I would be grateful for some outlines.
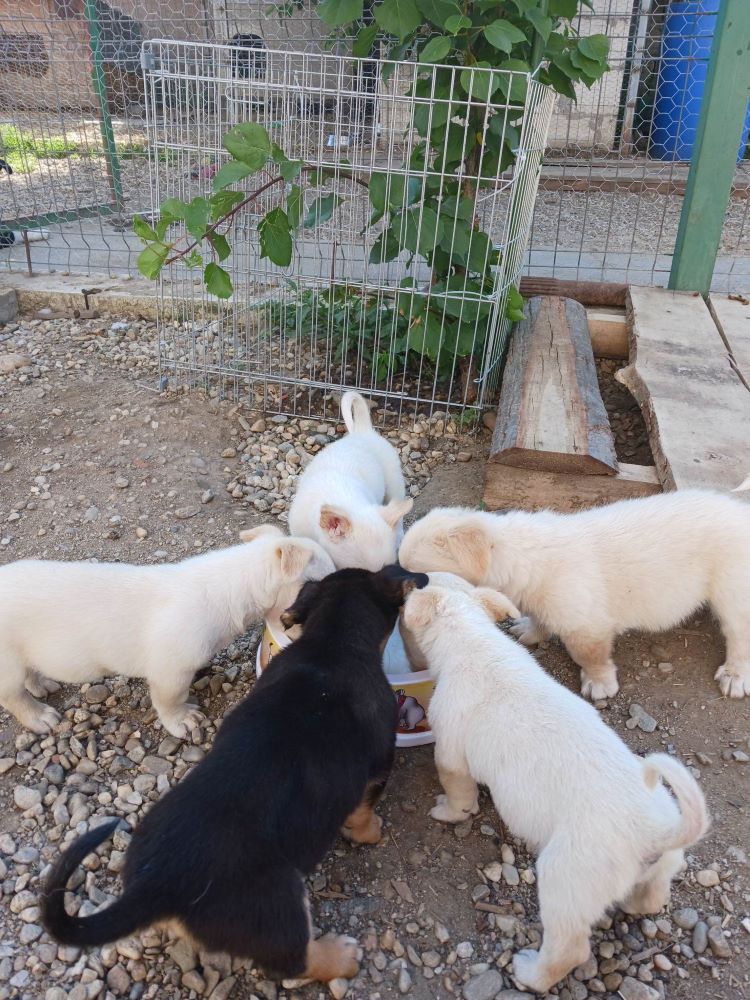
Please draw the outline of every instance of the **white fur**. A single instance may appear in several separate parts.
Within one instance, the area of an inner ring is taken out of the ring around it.
[[[403,516],[411,510],[413,501],[405,498],[405,486],[397,450],[373,429],[367,404],[360,394],[348,391],[342,398],[340,409],[349,434],[324,448],[311,462],[300,479],[289,513],[290,534],[314,539],[329,553],[337,568],[360,567],[375,571],[395,561],[398,544],[403,533]]]
[[[55,709],[34,699],[50,689],[43,679],[69,683],[92,681],[108,674],[143,678],[148,682],[152,701],[166,730],[183,739],[201,719],[200,712],[186,701],[194,673],[256,620],[282,602],[291,603],[304,579],[319,579],[335,569],[328,555],[309,539],[284,538],[278,528],[265,527],[240,534],[247,543],[203,554],[179,563],[155,566],[23,560],[0,567],[0,703],[26,727],[42,734],[51,730],[60,719]]]
[[[723,694],[740,699],[750,691],[750,505],[732,497],[706,491],[682,491],[626,501],[572,514],[514,512],[493,514],[457,508],[435,509],[409,529],[398,553],[403,566],[414,571],[449,570],[475,583],[495,587],[507,593],[526,615],[512,630],[523,643],[531,645],[549,634],[559,635],[572,659],[582,668],[582,692],[595,699],[613,696],[618,690],[616,667],[610,655],[614,638],[628,629],[656,631],[672,628],[707,602],[719,619],[726,641],[726,658],[715,674]]]
[[[537,854],[537,877],[543,937],[541,952],[526,950],[515,955],[513,970],[520,985],[543,993],[588,958],[590,927],[617,901],[629,912],[657,912],[668,902],[671,879],[683,863],[683,848],[697,841],[709,828],[705,802],[697,782],[681,763],[661,753],[642,759],[634,755],[589,704],[550,677],[527,651],[497,629],[491,620],[514,611],[504,596],[478,589],[473,595],[431,586],[408,595],[404,619],[423,651],[436,680],[428,715],[436,741],[435,759],[444,791],[430,815],[443,822],[460,822],[478,810],[477,783],[487,785],[503,822]],[[662,774],[674,789],[677,802],[657,780]]]

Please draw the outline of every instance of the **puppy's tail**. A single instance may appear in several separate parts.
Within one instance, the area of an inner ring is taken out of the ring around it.
[[[682,763],[663,753],[656,753],[647,756],[644,761],[643,776],[647,787],[652,790],[656,788],[659,778],[663,777],[672,789],[677,800],[681,814],[681,819],[674,833],[674,839],[663,848],[667,850],[674,850],[690,846],[702,838],[709,829],[710,821],[704,796],[696,780]]]
[[[71,916],[65,911],[64,900],[67,882],[80,863],[114,832],[120,821],[116,818],[91,830],[76,840],[72,845],[58,860],[46,882],[41,899],[41,920],[48,933],[56,940],[66,945],[85,947],[98,946],[127,936],[152,922],[154,918],[153,906],[146,900],[140,903],[126,893],[105,910],[85,917]]]
[[[372,430],[372,423],[369,408],[364,398],[360,393],[353,391],[348,391],[343,394],[341,401],[341,414],[348,432],[353,433]]]
[[[737,492],[746,491],[750,490],[750,475],[748,475],[740,485],[732,490],[732,492]]]

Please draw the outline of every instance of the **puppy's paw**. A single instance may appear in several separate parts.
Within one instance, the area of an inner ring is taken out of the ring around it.
[[[522,644],[528,646],[532,646],[544,641],[545,637],[542,631],[532,618],[525,616],[520,618],[510,627],[509,632]]]
[[[29,673],[26,678],[25,685],[27,690],[36,698],[44,698],[49,694],[60,690],[60,685],[56,682],[46,678],[37,673]]]
[[[367,824],[360,827],[352,827],[346,826],[342,827],[341,832],[342,836],[347,840],[356,844],[361,844],[374,845],[380,842],[382,835],[383,819],[375,813],[372,813]]]
[[[715,677],[724,696],[738,699],[750,695],[750,665],[734,667],[726,663],[718,668]]]
[[[514,956],[512,962],[512,969],[513,977],[518,985],[522,988],[541,993],[546,992],[549,984],[540,982],[539,971],[539,953],[531,949],[523,949]]]
[[[206,723],[206,718],[196,705],[186,704],[183,710],[167,716],[159,716],[165,729],[173,736],[179,739],[187,739],[192,731]]]
[[[325,981],[341,978],[346,980],[354,978],[359,970],[359,948],[357,940],[347,935],[328,934],[316,940],[315,944],[319,949],[324,950],[326,967],[324,973]]]
[[[33,732],[42,735],[46,735],[52,732],[61,720],[61,715],[51,706],[38,703],[38,711],[30,712],[21,720],[24,726]]]
[[[589,698],[593,701],[596,701],[613,697],[618,693],[619,689],[616,673],[606,674],[604,678],[596,681],[588,677],[586,673],[581,671],[581,692],[583,696]]]
[[[436,804],[430,811],[430,816],[435,819],[441,822],[452,823],[457,823],[462,822],[474,815],[479,811],[479,806],[476,798],[471,807],[466,810],[457,809],[451,806],[448,801],[447,795],[441,794],[436,797]]]

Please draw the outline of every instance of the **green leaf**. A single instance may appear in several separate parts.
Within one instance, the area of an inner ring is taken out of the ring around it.
[[[461,31],[471,27],[472,25],[471,19],[462,14],[456,14],[447,18],[444,27],[446,31],[455,36]]]
[[[497,70],[513,72],[512,78],[502,75],[499,80],[499,87],[508,102],[522,104],[525,100],[528,87],[528,80],[526,74],[530,73],[529,63],[520,59],[512,58],[504,61],[498,65]]]
[[[462,220],[466,222],[472,222],[475,214],[475,204],[474,199],[462,196],[452,195],[443,200],[440,206],[440,210],[441,216],[447,216],[454,219]]]
[[[261,259],[267,257],[277,266],[286,267],[291,263],[293,244],[291,235],[289,218],[282,208],[276,207],[268,212],[258,225],[258,229],[261,251]]]
[[[220,262],[223,261],[229,257],[231,253],[231,248],[225,236],[217,233],[212,233],[207,238],[217,255]]]
[[[354,42],[352,48],[353,55],[358,58],[365,58],[370,55],[376,38],[380,30],[378,24],[371,24],[361,29]]]
[[[230,212],[238,204],[245,198],[242,193],[234,191],[218,191],[209,198],[209,202],[211,207],[211,221],[215,222],[221,219]]]
[[[254,122],[243,122],[226,133],[222,141],[224,148],[236,159],[250,167],[252,172],[256,172],[264,166],[271,154],[271,144],[266,128]]]
[[[403,247],[411,252],[426,255],[435,247],[442,237],[443,224],[434,210],[428,207],[408,209],[402,216],[401,243]]]
[[[369,256],[369,264],[378,265],[389,262],[398,257],[401,251],[401,247],[398,239],[393,230],[390,228],[383,231],[378,237],[372,247]]]
[[[513,285],[508,290],[506,305],[506,316],[514,322],[521,322],[524,318],[524,298]]]
[[[548,82],[551,87],[557,92],[573,100],[577,97],[575,89],[569,77],[565,74],[554,64],[549,64],[541,76],[542,82]]]
[[[422,18],[413,0],[383,0],[374,9],[375,20],[382,29],[395,36],[402,42],[420,26]]]
[[[604,34],[596,34],[578,38],[578,50],[587,58],[593,61],[601,64],[605,64],[607,60],[609,52],[609,39]]]
[[[460,75],[460,82],[462,87],[471,100],[486,103],[501,84],[499,75],[487,69],[485,63],[484,67],[479,65],[473,69],[464,69]]]
[[[509,54],[511,52],[514,45],[527,41],[526,37],[523,32],[510,22],[503,19],[498,19],[483,29],[483,33],[488,42],[494,47],[502,52]]]
[[[509,0],[523,17],[532,9],[538,6],[539,0]]]
[[[317,198],[311,206],[304,220],[303,224],[304,228],[313,228],[322,223],[328,221],[331,217],[336,207],[340,204],[342,200],[338,195],[331,193],[331,194]]]
[[[136,260],[137,267],[141,274],[150,279],[156,279],[161,271],[169,251],[170,247],[166,245],[158,243],[151,243],[141,251]]]
[[[182,259],[182,263],[189,269],[196,269],[203,266],[203,256],[194,248],[190,253]]]
[[[303,196],[302,189],[297,185],[293,185],[286,197],[286,210],[291,230],[296,230],[299,224],[303,207]]]
[[[170,198],[163,203],[160,209],[160,214],[162,219],[168,218],[172,221],[185,219],[189,209],[189,204],[178,199]]]
[[[419,59],[419,63],[439,63],[443,61],[451,50],[453,42],[450,37],[442,36],[432,36],[420,52]]]
[[[133,229],[136,235],[141,239],[145,241],[160,241],[157,232],[141,217],[137,215],[133,217]]]
[[[600,64],[584,56],[576,49],[571,49],[569,54],[571,66],[579,71],[579,77],[586,85],[590,86],[604,73],[604,67]]]
[[[560,17],[571,21],[576,15],[578,11],[578,0],[549,0],[548,12],[553,18]]]
[[[441,99],[433,100],[415,104],[412,116],[412,124],[420,135],[426,137],[434,134],[434,130],[446,124],[455,111],[451,111],[452,106],[449,101]]]
[[[424,17],[431,23],[440,28],[444,28],[448,18],[461,13],[461,7],[453,0],[417,0],[417,6]]]
[[[326,25],[330,28],[335,28],[353,21],[360,21],[363,16],[363,0],[321,0],[317,6],[317,13]]]
[[[230,275],[222,268],[218,264],[211,262],[206,267],[204,271],[204,283],[209,293],[221,299],[227,299],[231,297],[233,289]]]
[[[212,186],[214,191],[217,192],[241,180],[255,172],[255,170],[248,165],[244,163],[236,161],[231,161],[223,165],[213,179]]]
[[[204,236],[208,223],[211,207],[207,199],[200,197],[196,197],[190,204],[187,212],[185,216],[186,227],[188,231],[195,239],[200,241]]]
[[[533,26],[535,30],[542,38],[546,43],[554,25],[553,20],[541,13],[538,9],[532,8],[525,15],[527,19]]]

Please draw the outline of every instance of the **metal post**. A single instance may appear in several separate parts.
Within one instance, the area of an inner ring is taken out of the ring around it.
[[[532,74],[536,73],[542,60],[542,56],[545,48],[545,42],[542,36],[536,31],[532,45],[531,64],[531,70]],[[541,0],[538,6],[539,13],[546,16],[548,11],[548,0]]]
[[[92,79],[101,115],[100,126],[104,149],[108,178],[117,210],[121,210],[123,205],[123,194],[120,164],[117,152],[112,121],[108,108],[106,83],[101,50],[98,15],[94,0],[85,0],[85,15],[88,27],[92,64]]]
[[[720,0],[696,139],[677,236],[669,283],[671,289],[709,292],[736,165],[738,152],[750,96],[750,2],[746,0]]]

